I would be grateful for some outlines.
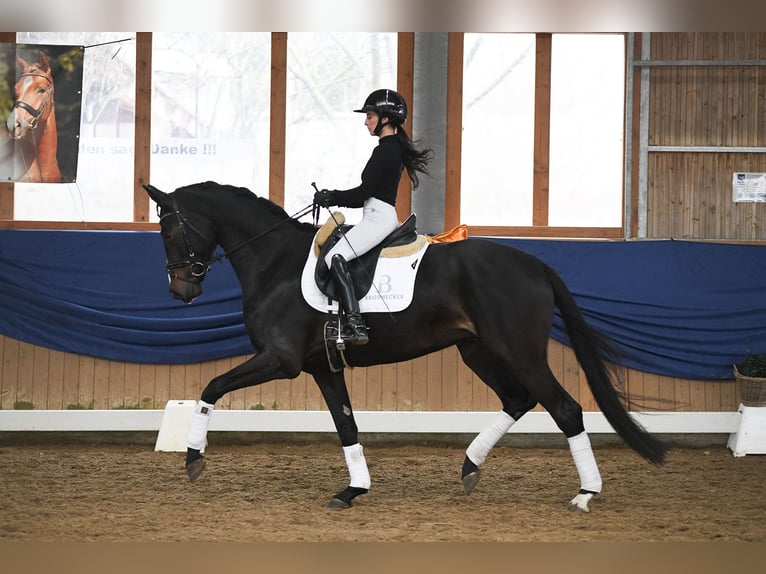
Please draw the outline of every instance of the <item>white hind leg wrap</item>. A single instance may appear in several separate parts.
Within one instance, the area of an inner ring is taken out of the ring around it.
[[[214,405],[200,400],[197,405],[191,419],[187,433],[187,447],[193,449],[203,451],[206,445],[206,439],[210,417],[214,409]]]
[[[350,446],[344,446],[343,449],[346,462],[350,476],[350,486],[360,488],[369,489],[371,482],[369,473],[361,444],[357,443]]]
[[[571,453],[581,482],[581,489],[597,493],[601,492],[602,484],[602,480],[600,474],[591,446],[589,437],[585,431],[567,439],[569,444]]]
[[[489,452],[508,431],[516,421],[504,411],[498,413],[471,443],[466,450],[466,454],[473,463],[478,466],[484,462]]]

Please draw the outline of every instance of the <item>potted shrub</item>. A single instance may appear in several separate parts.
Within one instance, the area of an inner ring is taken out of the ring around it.
[[[742,404],[746,406],[757,406],[761,407],[766,406],[766,353],[749,353],[734,365],[734,374]]]

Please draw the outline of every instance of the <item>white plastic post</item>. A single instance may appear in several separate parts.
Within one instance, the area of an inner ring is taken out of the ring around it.
[[[740,426],[737,432],[730,434],[728,442],[728,446],[732,451],[735,457],[744,456],[748,454],[766,454],[766,407],[751,407],[740,404],[739,411],[741,414]]]
[[[190,421],[195,410],[196,404],[196,400],[169,400],[166,404],[163,414],[155,446],[155,451],[170,452],[186,452],[186,437]]]

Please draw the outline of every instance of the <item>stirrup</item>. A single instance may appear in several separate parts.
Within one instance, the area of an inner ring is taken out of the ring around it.
[[[356,329],[347,325],[343,328],[343,342],[352,345],[366,345],[369,341],[369,335],[365,329]]]
[[[344,342],[353,345],[366,345],[369,341],[369,337],[367,328],[363,321],[360,317],[348,317],[347,320],[343,326],[342,335]]]

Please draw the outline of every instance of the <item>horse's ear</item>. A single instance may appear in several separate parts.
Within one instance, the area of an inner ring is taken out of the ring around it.
[[[21,57],[21,56],[17,54],[16,59],[17,64],[18,68],[22,73],[26,71],[30,66],[28,62]]]
[[[170,195],[149,184],[146,184],[142,186],[146,191],[152,200],[156,203],[161,207],[170,207],[171,205]]]
[[[46,72],[51,69],[50,68],[49,61],[45,52],[41,51],[39,52],[40,56],[40,61],[42,70]]]

